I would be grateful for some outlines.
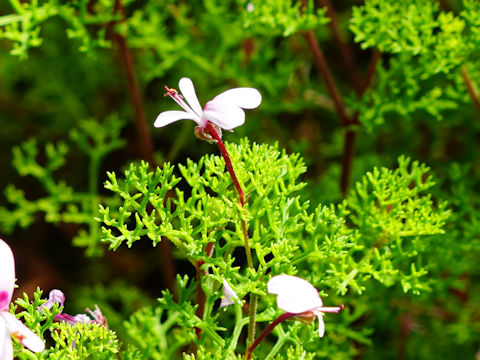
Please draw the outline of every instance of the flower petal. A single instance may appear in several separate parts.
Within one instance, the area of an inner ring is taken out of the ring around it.
[[[323,318],[323,314],[321,312],[317,312],[316,314],[319,321],[319,327],[318,332],[320,337],[323,337],[325,332],[325,326]]]
[[[26,326],[12,314],[3,310],[0,315],[9,331],[19,342],[30,350],[34,352],[40,352],[45,349],[45,345],[42,339]]]
[[[0,239],[0,311],[4,310],[8,310],[9,306],[12,296],[14,287],[15,279],[15,270],[14,257],[12,251],[7,243]]]
[[[284,311],[297,314],[312,310],[322,306],[322,301],[317,290],[307,281],[296,276],[284,275],[273,276],[267,284],[267,289],[269,293],[277,295],[277,306]]]
[[[89,323],[93,322],[91,318],[88,315],[84,314],[78,314],[74,316],[75,323]]]
[[[223,299],[221,300],[220,307],[224,307],[233,304],[239,300],[237,295],[226,280],[224,278],[223,280]]]
[[[260,93],[257,89],[253,88],[248,88],[236,88],[228,90],[216,96],[212,101],[234,105],[246,109],[252,109],[258,107],[262,101],[262,97]]]
[[[206,104],[204,111],[203,110],[202,120],[207,120],[217,125],[226,130],[230,130],[241,125],[245,122],[245,113],[240,107],[233,105],[222,103],[216,102],[212,100]]]
[[[65,295],[64,294],[61,290],[57,289],[54,289],[50,291],[49,295],[49,299],[42,305],[41,304],[37,310],[37,311],[41,311],[41,309],[45,309],[50,310],[56,302],[57,303],[58,303],[60,307],[64,306],[65,299]]]
[[[200,118],[193,114],[183,111],[171,110],[173,111],[166,111],[159,114],[154,123],[155,128],[156,127],[162,127],[179,120],[184,120],[186,119],[193,120],[199,124],[200,124]]]
[[[9,359],[7,360],[13,359],[13,349],[11,337],[9,331],[8,331],[3,319],[0,316],[0,359]]]
[[[184,98],[188,103],[194,112],[200,117],[202,113],[202,109],[197,97],[193,83],[191,79],[187,78],[182,78],[179,82],[179,88]]]

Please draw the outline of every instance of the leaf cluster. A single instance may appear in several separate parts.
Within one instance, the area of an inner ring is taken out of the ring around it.
[[[101,249],[97,247],[97,243],[95,239],[99,234],[99,227],[94,218],[98,211],[98,204],[100,197],[98,190],[100,164],[108,154],[124,145],[124,141],[120,137],[120,131],[124,123],[116,117],[111,117],[101,124],[94,120],[86,120],[80,123],[78,128],[71,131],[71,138],[75,144],[88,158],[89,166],[84,182],[88,184],[87,189],[76,190],[63,179],[58,179],[57,173],[67,164],[67,156],[69,152],[69,146],[64,142],[46,144],[44,154],[40,156],[36,139],[31,139],[13,149],[13,165],[21,177],[33,177],[39,184],[41,188],[41,194],[35,199],[28,198],[24,190],[18,188],[12,184],[6,187],[5,192],[6,200],[11,204],[9,208],[0,206],[0,225],[3,231],[10,232],[17,226],[24,228],[28,227],[35,221],[37,214],[42,214],[46,222],[57,224],[62,223],[72,223],[87,226],[87,230],[82,228],[73,240],[74,245],[86,247],[87,254],[93,255],[101,253]]]

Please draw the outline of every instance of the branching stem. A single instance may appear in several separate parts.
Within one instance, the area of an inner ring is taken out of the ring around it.
[[[239,182],[232,164],[231,160],[223,142],[219,134],[212,123],[208,122],[205,127],[205,132],[209,134],[215,141],[225,162],[227,170],[238,193],[241,207],[244,208],[246,203],[245,200],[245,194]],[[249,322],[248,331],[247,346],[253,343],[255,336],[256,313],[257,309],[258,296],[255,294],[250,294],[249,313]],[[243,217],[241,220],[242,231],[244,239],[244,244],[248,267],[253,270],[254,270],[247,225]]]
[[[250,360],[254,350],[263,340],[277,325],[286,320],[296,315],[298,314],[296,314],[287,312],[283,314],[276,318],[273,322],[268,325],[255,341],[254,343],[249,346],[246,353],[245,360]]]
[[[338,24],[335,10],[330,0],[320,0],[319,2],[320,6],[326,7],[327,11],[326,13],[330,20],[329,25],[331,29],[334,39],[339,49],[343,62],[348,73],[352,81],[354,87],[357,93],[361,93],[363,85],[355,65],[355,60],[352,51],[348,45],[343,41]]]

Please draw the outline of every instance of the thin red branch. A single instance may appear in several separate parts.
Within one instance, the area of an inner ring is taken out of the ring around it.
[[[329,25],[331,29],[334,39],[338,47],[342,57],[342,60],[349,75],[351,79],[356,92],[359,94],[362,90],[362,82],[358,73],[358,71],[355,65],[355,60],[351,49],[342,39],[338,24],[335,10],[333,6],[329,0],[319,0],[320,6],[328,8],[326,13],[330,20]]]
[[[353,166],[353,162],[355,151],[355,146],[357,134],[357,129],[350,129],[345,132],[344,146],[342,156],[342,162],[341,160],[342,169],[340,181],[340,189],[343,196],[346,196],[350,185],[351,173]]]
[[[382,54],[381,53],[378,49],[375,49],[370,60],[365,77],[361,90],[359,94],[360,98],[370,86],[377,69],[378,64]]]
[[[342,99],[337,87],[335,83],[329,67],[326,61],[322,51],[318,43],[315,35],[312,31],[308,31],[305,36],[308,43],[314,59],[315,64],[321,75],[334,102],[336,111],[339,118],[342,126],[347,126],[350,122],[349,116],[348,116]]]
[[[231,177],[233,183],[239,195],[241,207],[245,206],[245,199],[243,189],[242,189],[238,180],[232,164],[229,155],[221,138],[217,131],[211,123],[208,121],[205,130],[215,141],[220,151],[223,158],[224,158],[227,170]]]
[[[475,89],[469,73],[466,67],[462,65],[461,70],[461,72],[471,98],[479,114],[480,114],[480,100],[476,90]]]
[[[126,38],[121,34],[115,32],[114,27],[116,23],[125,21],[125,10],[121,0],[115,0],[113,13],[121,16],[121,20],[108,24],[107,30],[111,37],[117,44],[121,57],[127,81],[128,92],[130,97],[131,103],[135,113],[134,121],[141,153],[142,157],[148,161],[153,166],[157,166],[154,157],[154,148],[153,143],[146,118],[140,88],[136,78],[133,57],[131,52],[127,44]],[[160,265],[162,270],[162,276],[166,287],[175,294],[176,292],[176,267],[173,257],[170,243],[162,240],[159,244],[159,248],[161,259]]]
[[[139,145],[142,157],[151,163],[155,167],[154,154],[154,148],[153,143],[146,118],[141,93],[135,73],[133,57],[126,40],[125,36],[119,33],[114,33],[113,38],[118,46],[122,61],[126,77],[131,103],[135,113],[135,125],[139,141]],[[117,13],[121,15],[121,22],[125,21],[125,10],[121,1],[122,0],[115,0],[114,9],[114,13]],[[110,24],[111,29],[114,23]]]
[[[297,315],[298,314],[290,313],[284,313],[278,317],[264,329],[264,330],[255,341],[252,345],[248,347],[245,357],[246,360],[250,360],[254,350],[263,340],[277,325],[286,320],[292,317]]]
[[[353,166],[353,160],[355,153],[355,146],[357,135],[357,129],[348,129],[345,134],[344,145],[342,156],[342,169],[340,183],[340,187],[343,197],[347,195],[350,184],[351,174]],[[375,50],[370,61],[361,91],[358,95],[359,99],[370,86],[377,68],[381,55],[381,51]],[[356,112],[352,118],[349,125],[360,125],[358,118],[360,113]]]

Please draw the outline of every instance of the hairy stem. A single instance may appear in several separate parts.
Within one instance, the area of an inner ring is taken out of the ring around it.
[[[258,295],[251,293],[250,292],[249,311],[249,324],[248,328],[247,347],[250,346],[254,343],[256,327],[256,315],[258,303]]]

